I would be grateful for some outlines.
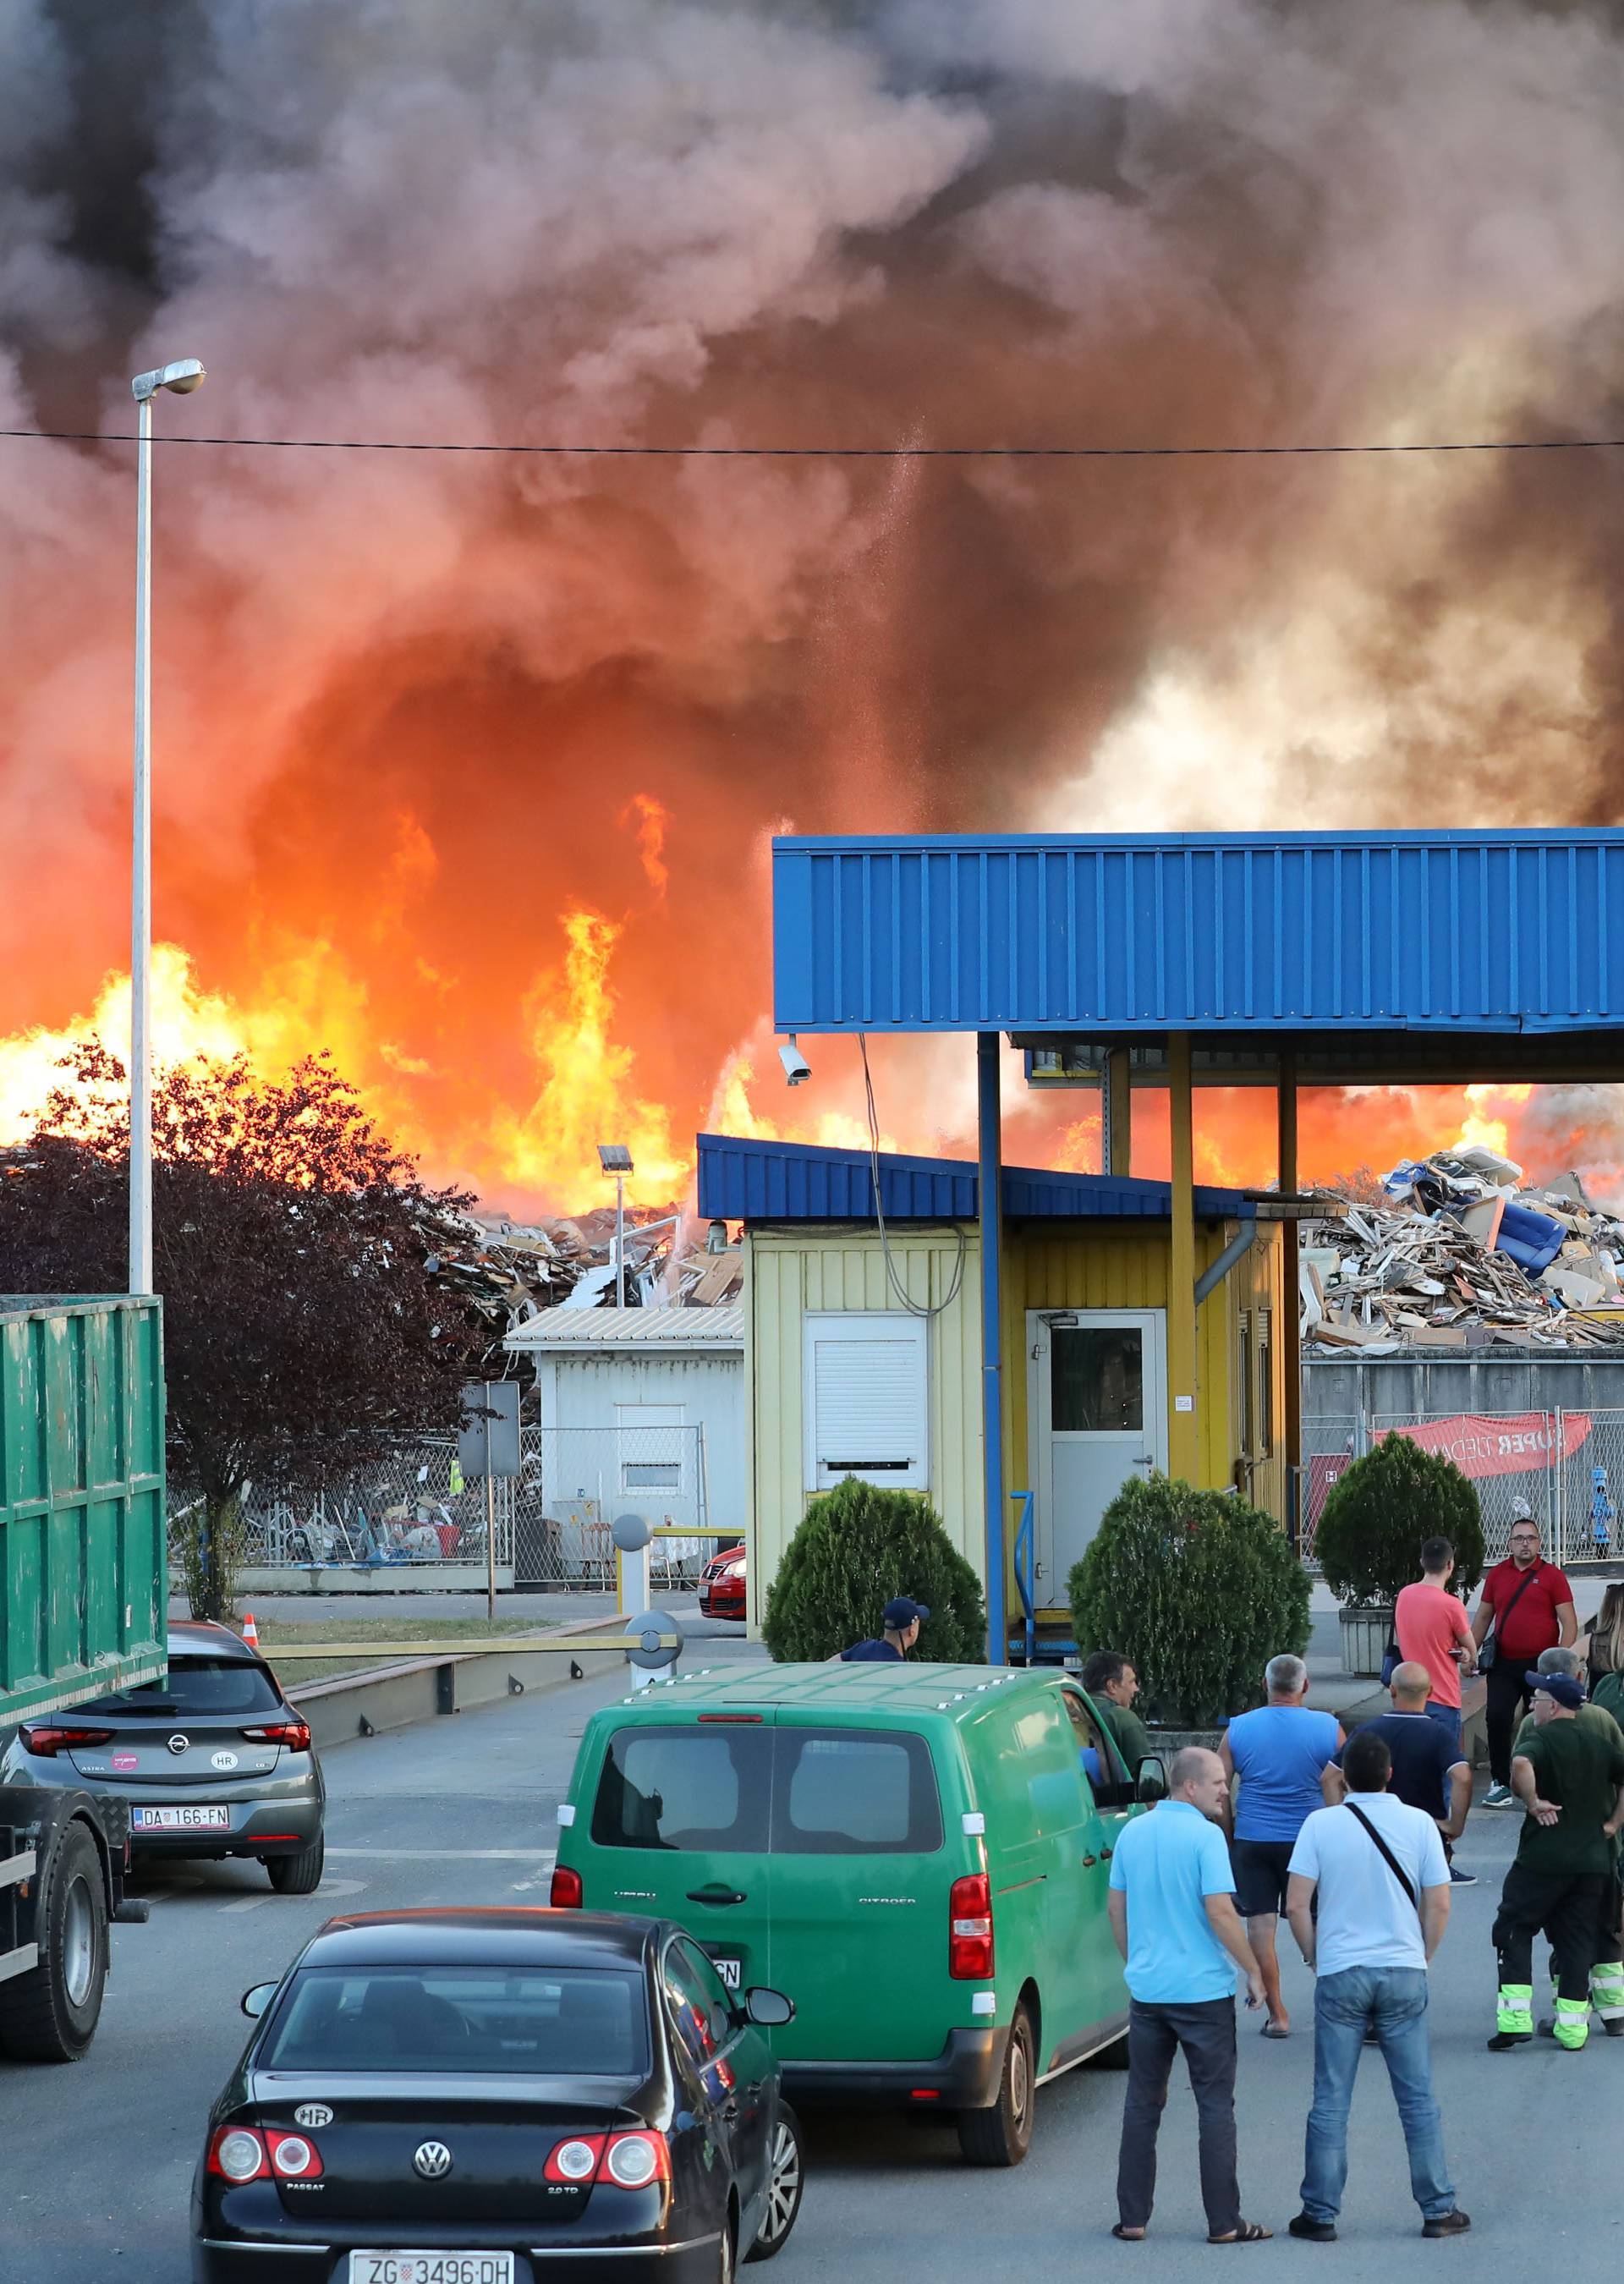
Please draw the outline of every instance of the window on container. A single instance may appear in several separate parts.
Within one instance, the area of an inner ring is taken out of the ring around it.
[[[622,1493],[650,1491],[681,1493],[683,1484],[683,1459],[687,1433],[684,1406],[628,1403],[615,1404],[620,1483]]]
[[[930,1481],[926,1326],[925,1321],[900,1311],[807,1313],[803,1319],[803,1427],[806,1487],[814,1490],[825,1489],[848,1475],[894,1488],[926,1488]]]
[[[1138,1326],[1055,1326],[1051,1341],[1051,1428],[1057,1432],[1135,1432],[1144,1428],[1144,1330]]]
[[[1256,1426],[1251,1312],[1241,1311],[1238,1318],[1238,1381],[1241,1396],[1241,1420],[1240,1450],[1243,1457],[1252,1458],[1256,1452]]]
[[[1259,1311],[1257,1347],[1258,1413],[1260,1427],[1258,1455],[1266,1459],[1272,1455],[1275,1442],[1274,1388],[1272,1365],[1272,1323],[1270,1310]]]
[[[777,1733],[777,1763],[774,1791],[773,1849],[777,1853],[829,1855],[933,1852],[942,1845],[941,1811],[930,1749],[923,1738],[907,1733],[842,1730],[802,1731],[780,1727]]]

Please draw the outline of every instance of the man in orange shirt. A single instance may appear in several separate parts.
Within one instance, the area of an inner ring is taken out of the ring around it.
[[[1420,1550],[1424,1577],[1401,1590],[1395,1602],[1394,1631],[1402,1661],[1425,1666],[1432,1684],[1425,1711],[1446,1730],[1457,1748],[1462,1740],[1462,1677],[1477,1671],[1476,1647],[1472,1629],[1462,1601],[1448,1590],[1455,1568],[1454,1549],[1442,1537],[1425,1540]]]

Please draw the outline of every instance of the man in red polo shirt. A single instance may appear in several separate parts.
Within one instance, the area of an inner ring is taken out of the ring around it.
[[[1494,1567],[1486,1576],[1472,1629],[1481,1666],[1485,1640],[1491,1642],[1491,1658],[1487,1666],[1487,1724],[1493,1783],[1482,1804],[1487,1808],[1510,1810],[1519,1805],[1510,1786],[1512,1737],[1527,1705],[1526,1673],[1545,1648],[1571,1646],[1578,1635],[1573,1591],[1562,1570],[1542,1558],[1541,1533],[1526,1500],[1519,1499],[1514,1508],[1509,1558]]]

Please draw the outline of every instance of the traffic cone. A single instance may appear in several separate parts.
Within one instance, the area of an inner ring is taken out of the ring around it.
[[[247,1646],[257,1651],[259,1645],[257,1628],[252,1613],[248,1612],[245,1615],[242,1631],[242,1638]]]

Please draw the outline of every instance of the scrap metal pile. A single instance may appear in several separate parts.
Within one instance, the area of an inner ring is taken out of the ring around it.
[[[1301,1338],[1306,1351],[1382,1355],[1406,1350],[1477,1349],[1496,1343],[1518,1348],[1624,1349],[1624,1212],[1592,1201],[1577,1173],[1568,1172],[1545,1187],[1522,1187],[1522,1168],[1487,1149],[1472,1146],[1400,1165],[1384,1179],[1385,1204],[1348,1203],[1336,1220],[1302,1224],[1300,1273]]]

